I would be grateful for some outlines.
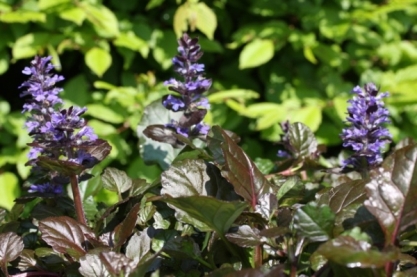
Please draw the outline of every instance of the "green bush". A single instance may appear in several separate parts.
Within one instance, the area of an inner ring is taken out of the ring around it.
[[[338,148],[347,105],[348,93],[354,85],[372,81],[391,93],[388,103],[393,123],[390,130],[396,141],[406,136],[416,137],[416,70],[417,50],[415,40],[417,1],[312,0],[296,1],[258,0],[178,1],[151,0],[146,3],[141,1],[93,0],[31,0],[25,1],[3,0],[0,4],[0,71],[2,84],[8,84],[22,68],[20,60],[27,61],[35,55],[52,55],[54,63],[62,68],[68,78],[64,86],[66,103],[88,107],[89,123],[101,138],[109,141],[113,148],[106,165],[111,164],[127,171],[131,177],[153,180],[160,174],[160,166],[146,166],[139,154],[136,130],[145,106],[167,94],[169,90],[161,83],[171,76],[171,59],[176,53],[175,38],[185,31],[198,36],[205,52],[203,60],[214,83],[208,98],[213,106],[205,120],[210,124],[218,124],[239,134],[242,138],[242,146],[251,157],[267,157],[274,159],[278,147],[273,145],[280,137],[279,121],[304,122],[316,135],[319,142]],[[0,95],[0,181],[1,203],[7,208],[11,207],[13,199],[20,194],[20,181],[29,175],[28,168],[24,166],[29,138],[24,129],[17,88],[8,86],[8,90]],[[101,184],[94,178],[86,188],[91,191],[100,189]],[[100,195],[101,199],[109,202],[116,201],[114,195]],[[97,168],[95,174],[103,168]]]

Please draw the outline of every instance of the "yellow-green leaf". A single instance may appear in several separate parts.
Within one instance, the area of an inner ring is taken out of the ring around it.
[[[195,5],[193,10],[196,14],[196,26],[198,30],[199,30],[206,35],[209,39],[213,39],[214,33],[216,29],[217,25],[217,19],[215,14],[212,9],[208,7],[205,3],[201,2],[199,2],[199,3]]]
[[[311,48],[312,47],[306,46],[305,46],[303,50],[304,56],[307,60],[314,64],[318,63],[317,62],[317,60]]]
[[[94,73],[100,77],[105,73],[110,66],[112,62],[112,58],[110,54],[106,51],[102,49],[97,47],[93,47],[86,53],[85,57],[85,61],[87,65]]]
[[[80,5],[84,10],[86,14],[87,19],[93,24],[95,30],[100,36],[105,37],[115,37],[119,35],[118,21],[116,17],[112,11],[106,7],[102,5],[92,5],[88,3],[81,3]]]
[[[135,35],[135,33],[131,31],[129,31],[125,33],[121,33],[113,42],[113,44],[120,47],[124,47],[132,50],[137,51],[145,58],[148,56],[149,50],[148,44],[143,40]]]
[[[59,15],[62,19],[73,22],[78,25],[80,26],[82,24],[86,17],[86,12],[82,9],[78,7],[76,7],[60,12]]]
[[[188,30],[188,25],[187,20],[189,16],[189,6],[186,4],[182,4],[184,5],[179,6],[176,11],[174,15],[173,22],[174,31],[177,37],[181,37],[182,33]]]
[[[45,22],[46,20],[46,15],[43,13],[39,12],[29,11],[17,10],[17,11],[2,13],[0,15],[0,21],[8,23],[18,23],[37,22]]]
[[[20,190],[18,182],[18,179],[13,173],[9,172],[2,172],[4,173],[0,173],[0,206],[9,210],[13,207],[14,203],[14,201],[19,195],[20,197]]]
[[[273,57],[274,53],[274,44],[272,40],[266,39],[257,39],[252,41],[245,46],[240,54],[239,61],[239,68],[242,69],[256,67],[265,63],[269,61]]]

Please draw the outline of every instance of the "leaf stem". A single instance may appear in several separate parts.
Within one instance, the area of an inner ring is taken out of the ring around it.
[[[77,176],[75,175],[71,175],[70,178],[71,187],[73,195],[75,208],[76,213],[78,221],[82,224],[86,226],[87,226],[87,224],[81,198],[78,182]]]

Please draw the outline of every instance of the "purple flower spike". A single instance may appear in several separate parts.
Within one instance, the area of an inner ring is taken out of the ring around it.
[[[208,134],[209,127],[201,122],[210,106],[208,99],[201,94],[208,91],[212,84],[211,80],[204,77],[205,64],[197,63],[203,54],[197,38],[191,38],[186,34],[184,34],[178,41],[179,45],[178,50],[178,55],[172,59],[175,71],[183,77],[183,82],[172,78],[163,83],[169,87],[169,90],[179,93],[178,96],[169,95],[164,98],[162,102],[165,108],[175,112],[184,111],[184,114],[179,122],[166,124],[165,126],[174,130],[185,137],[196,138],[196,137],[203,138]]]
[[[343,141],[343,146],[350,148],[355,152],[352,156],[343,162],[343,168],[352,167],[357,170],[362,171],[366,167],[372,167],[376,166],[382,162],[382,155],[381,151],[391,140],[391,135],[387,129],[381,125],[385,123],[389,123],[389,112],[384,106],[382,99],[388,96],[388,93],[379,94],[378,88],[372,83],[367,83],[363,89],[357,85],[351,92],[356,95],[349,102],[347,121],[350,125],[342,131],[341,137]]]
[[[58,185],[53,181],[45,183],[45,179],[55,180],[57,179],[68,180],[67,175],[61,175],[65,170],[55,172],[48,167],[44,168],[42,163],[37,164],[39,156],[44,156],[51,160],[72,162],[78,164],[84,168],[89,168],[95,165],[99,161],[84,150],[97,141],[97,136],[81,116],[86,112],[86,108],[72,107],[65,109],[61,108],[63,100],[59,98],[59,93],[63,90],[55,85],[65,78],[51,72],[54,67],[50,62],[52,57],[35,57],[30,67],[25,67],[22,73],[30,77],[19,87],[25,89],[21,94],[22,97],[31,96],[23,106],[23,112],[31,112],[25,124],[29,134],[33,137],[32,148],[29,152],[28,156],[31,161],[32,169],[32,173],[42,176],[41,184],[34,184],[30,187],[29,192],[56,194],[63,193],[62,183]]]

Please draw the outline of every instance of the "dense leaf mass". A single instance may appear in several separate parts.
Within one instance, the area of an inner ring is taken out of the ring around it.
[[[0,276],[157,277],[161,276],[346,277],[388,277],[417,276],[417,144],[410,134],[416,136],[415,77],[417,57],[415,31],[417,8],[415,1],[336,0],[330,1],[246,1],[234,0],[146,1],[32,0],[26,1],[2,1],[0,8],[2,39],[0,43],[0,75],[7,70],[4,90],[17,91],[15,72],[22,72],[27,79],[20,87],[24,113],[14,113],[3,93],[0,98],[0,203],[0,258]],[[379,86],[391,92],[391,97],[379,92]],[[353,97],[349,101],[348,91],[353,87]],[[17,60],[33,58],[32,62]]]

